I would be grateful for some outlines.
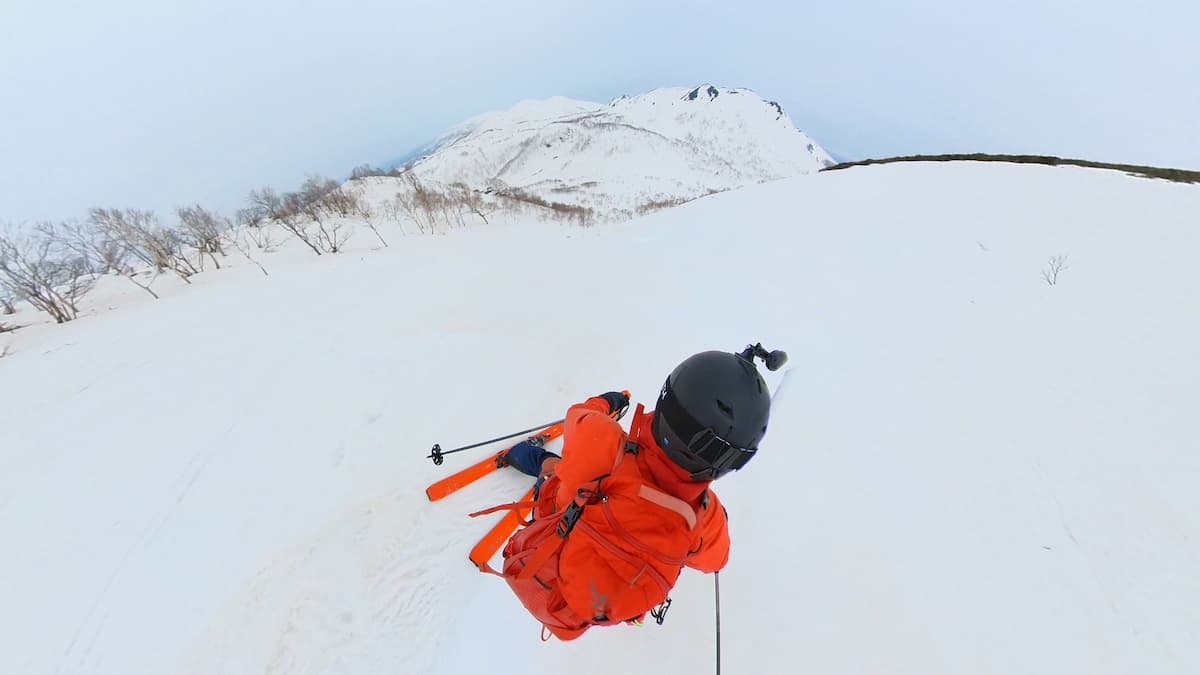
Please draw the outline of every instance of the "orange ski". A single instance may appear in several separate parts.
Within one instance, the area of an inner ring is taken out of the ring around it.
[[[426,494],[430,501],[437,501],[499,468],[500,464],[500,459],[506,451],[502,451],[428,486],[426,490]]]
[[[458,472],[436,482],[427,487],[426,494],[430,501],[437,501],[503,466],[499,460],[511,448],[507,448]],[[561,436],[566,428],[560,423],[547,428],[536,434],[532,438],[542,437],[544,444]]]
[[[482,569],[513,534],[525,521],[532,507],[519,509],[509,510],[503,517],[474,547],[469,554],[469,558],[477,567]],[[533,501],[534,490],[530,489],[520,501],[532,505]]]

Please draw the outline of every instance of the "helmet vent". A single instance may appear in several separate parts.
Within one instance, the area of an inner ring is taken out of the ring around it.
[[[731,420],[734,416],[733,413],[733,408],[725,402],[718,399],[717,404],[720,410],[727,415]]]

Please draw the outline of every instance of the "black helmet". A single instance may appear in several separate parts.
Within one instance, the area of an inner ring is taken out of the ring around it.
[[[690,473],[693,480],[712,480],[744,466],[755,453],[767,428],[771,399],[765,382],[754,365],[754,355],[764,359],[771,370],[777,369],[787,358],[783,352],[768,353],[758,344],[739,354],[716,351],[702,352],[686,359],[668,376],[660,394],[652,426],[656,442],[674,463]]]

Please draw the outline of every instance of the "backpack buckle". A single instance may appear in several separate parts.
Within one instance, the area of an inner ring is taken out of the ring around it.
[[[566,538],[578,521],[582,514],[583,506],[574,501],[568,505],[556,528],[556,534],[561,538]]]

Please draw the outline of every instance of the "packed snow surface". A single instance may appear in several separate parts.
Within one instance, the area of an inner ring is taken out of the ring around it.
[[[534,222],[461,229],[442,236],[395,236],[390,249],[374,250],[367,232],[345,254],[316,258],[294,246],[262,257],[272,276],[235,261],[153,300],[122,280],[107,280],[91,299],[87,316],[66,326],[41,325],[28,309],[8,320],[31,325],[0,339],[0,484],[0,672],[134,675],[174,673],[703,673],[715,670],[713,577],[685,571],[663,627],[595,629],[574,643],[540,642],[538,627],[501,581],[475,572],[465,554],[492,519],[469,520],[466,512],[517,498],[528,480],[512,471],[496,474],[437,504],[426,501],[424,486],[489,449],[449,457],[441,468],[425,459],[433,442],[450,448],[560,417],[569,404],[603,391],[625,387],[650,404],[668,371],[693,352],[757,343],[791,353],[790,369],[767,377],[777,392],[769,433],[756,460],[715,486],[729,510],[734,551],[720,582],[724,673],[1185,674],[1200,672],[1200,460],[1195,421],[1200,400],[1198,188],[1078,168],[939,164],[877,167],[802,176],[717,195],[624,224],[586,229]],[[1054,287],[1040,277],[1050,257],[1068,256]]]

